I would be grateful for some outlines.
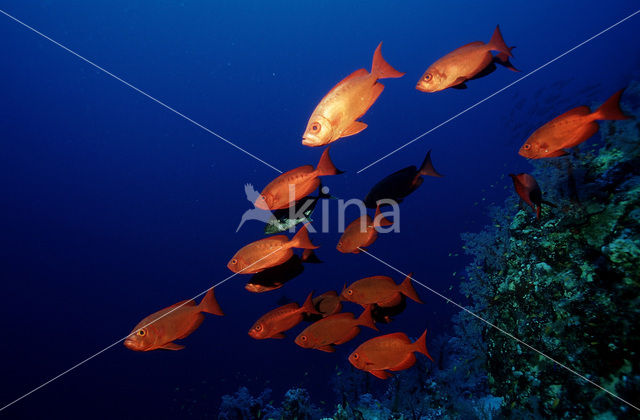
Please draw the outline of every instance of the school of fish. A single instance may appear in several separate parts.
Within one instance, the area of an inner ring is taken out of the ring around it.
[[[289,170],[267,183],[253,203],[255,207],[281,215],[295,207],[308,208],[302,217],[293,219],[282,216],[268,223],[266,232],[281,232],[300,223],[304,224],[291,239],[283,234],[266,237],[242,246],[230,259],[226,267],[235,274],[253,275],[244,288],[251,293],[266,293],[280,288],[305,270],[305,265],[320,263],[308,233],[309,217],[318,200],[331,198],[323,190],[320,178],[342,174],[331,161],[328,145],[342,138],[355,135],[367,128],[367,123],[360,121],[384,91],[380,79],[401,77],[406,74],[397,70],[382,58],[381,42],[374,51],[371,70],[359,69],[350,74],[329,90],[312,112],[302,136],[302,144],[311,147],[327,146],[323,151],[316,166],[306,165]],[[255,340],[286,338],[285,333],[303,322],[311,322],[294,339],[295,345],[334,354],[336,347],[355,339],[363,327],[379,332],[377,324],[390,323],[407,305],[407,298],[418,304],[423,303],[413,286],[412,273],[398,283],[390,277],[380,275],[363,278],[345,286],[341,292],[330,290],[315,297],[310,292],[301,306],[293,301],[274,308],[257,319],[247,332]],[[500,65],[515,72],[519,71],[511,63],[513,46],[508,47],[497,25],[489,42],[476,41],[457,48],[431,64],[417,82],[416,90],[432,93],[450,89],[467,89],[467,83],[489,75]],[[358,253],[372,245],[378,237],[380,228],[394,224],[381,213],[381,208],[391,202],[399,204],[423,184],[423,176],[443,177],[434,167],[429,149],[420,167],[410,166],[392,173],[375,184],[363,200],[367,209],[376,209],[373,218],[365,212],[347,226],[335,248],[342,253]],[[619,106],[621,90],[615,93],[593,112],[586,106],[579,106],[560,115],[535,130],[518,151],[527,159],[542,159],[566,156],[575,147],[591,138],[599,129],[597,121],[628,119]],[[174,342],[186,338],[200,326],[208,314],[223,315],[211,287],[198,304],[193,300],[182,301],[147,316],[135,326],[123,343],[128,349],[139,351],[184,349],[184,345]],[[347,358],[352,365],[381,379],[390,378],[393,372],[408,369],[415,364],[417,352],[434,361],[427,349],[426,330],[413,342],[403,331],[384,334],[361,343]],[[536,219],[541,219],[543,206],[556,207],[543,198],[541,188],[531,174],[511,174],[515,191],[522,201],[534,210]],[[363,308],[359,315],[343,311],[344,303]],[[295,249],[304,250],[300,256],[295,253]],[[318,189],[318,196],[311,196]]]

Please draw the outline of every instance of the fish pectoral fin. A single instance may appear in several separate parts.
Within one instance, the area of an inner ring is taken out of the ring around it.
[[[340,137],[344,137],[353,135],[357,134],[365,129],[368,125],[365,123],[357,121],[355,121],[341,133]]]
[[[393,371],[398,371],[408,369],[414,365],[416,361],[416,356],[411,351],[404,360],[397,365],[389,369]]]
[[[279,339],[283,339],[285,338],[285,334],[283,333],[278,333],[276,334],[271,336],[270,338]]]
[[[170,342],[158,348],[162,349],[171,350],[175,351],[184,349],[186,347],[185,346],[171,342]]]
[[[369,373],[381,379],[387,379],[392,376],[392,374],[386,371],[382,370],[369,370]]]
[[[545,156],[546,157],[558,157],[565,156],[569,154],[568,152],[562,149],[561,149],[559,150],[558,150]]]
[[[324,346],[316,347],[316,349],[321,351],[331,353],[335,352],[335,348],[331,345],[326,345]]]

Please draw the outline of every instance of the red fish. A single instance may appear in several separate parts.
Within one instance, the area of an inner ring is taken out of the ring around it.
[[[623,120],[631,118],[623,113],[619,107],[619,101],[624,89],[615,93],[593,113],[587,106],[581,106],[568,111],[548,122],[534,132],[526,141],[519,151],[521,156],[531,159],[547,158],[563,156],[569,154],[565,149],[574,147],[582,143],[594,135],[600,129],[597,120]]]
[[[497,26],[489,43],[479,41],[473,42],[456,49],[438,60],[427,69],[416,85],[416,89],[425,92],[436,92],[448,88],[465,89],[467,85],[463,84],[468,80],[485,76],[495,70],[495,63],[501,64],[512,70],[517,71],[509,62],[507,58],[512,57],[511,50],[506,44],[500,32],[499,26]],[[498,56],[494,57],[490,51],[499,51]]]
[[[338,313],[342,310],[342,306],[340,298],[336,291],[330,291],[325,293],[314,298],[313,301],[315,307],[322,315],[324,317]]]
[[[401,284],[397,285],[390,277],[384,276],[375,276],[362,279],[355,282],[349,286],[346,285],[340,296],[344,300],[356,303],[364,306],[372,304],[376,304],[381,307],[392,307],[401,303],[401,295],[404,295],[419,303],[423,303],[418,296],[412,285],[412,273],[410,273]]]
[[[555,205],[542,199],[542,193],[540,188],[535,179],[530,175],[525,173],[521,173],[517,175],[509,174],[513,181],[515,189],[517,193],[525,203],[527,203],[536,213],[536,218],[539,219],[541,211],[541,205],[545,204],[552,207],[556,207]]]
[[[359,253],[361,248],[365,248],[374,243],[378,236],[377,227],[393,225],[393,223],[387,219],[381,216],[379,207],[377,207],[373,221],[368,214],[363,215],[349,224],[343,233],[337,245],[336,249],[343,253]]]
[[[204,320],[203,312],[218,315],[224,315],[215,298],[212,287],[205,295],[200,304],[196,304],[194,300],[184,300],[148,316],[138,323],[129,336],[125,339],[124,344],[127,348],[137,351],[147,351],[159,349],[180,350],[185,347],[172,341],[185,338],[196,330]]]
[[[334,175],[342,173],[334,165],[329,155],[329,148],[326,148],[322,155],[318,164],[315,170],[312,165],[307,165],[296,168],[279,175],[264,188],[261,194],[254,203],[255,207],[265,210],[273,210],[289,208],[291,204],[309,195],[320,186],[320,176]]]
[[[318,321],[312,324],[302,331],[295,339],[295,343],[304,348],[310,348],[328,352],[335,352],[334,344],[339,345],[347,342],[353,339],[359,334],[360,330],[359,326],[366,326],[378,331],[374,323],[371,313],[371,306],[367,306],[359,318],[356,319],[352,313],[340,313],[329,316]]]
[[[306,224],[296,234],[290,241],[286,235],[276,235],[253,242],[245,246],[238,251],[229,262],[227,266],[233,273],[253,274],[284,263],[290,259],[293,255],[293,248],[314,249],[319,248],[312,244],[309,238]]]
[[[302,321],[304,314],[319,314],[313,304],[311,292],[301,307],[294,302],[281,306],[268,312],[258,319],[249,331],[248,334],[255,339],[280,338],[285,338],[284,332],[294,327]]]
[[[381,54],[381,42],[376,49],[373,58],[372,68],[370,74],[365,68],[355,71],[340,82],[322,99],[310,117],[307,127],[303,135],[302,145],[315,147],[325,145],[337,140],[342,137],[350,136],[358,133],[365,129],[368,125],[357,120],[363,116],[373,104],[385,87],[377,81],[384,78],[399,78],[405,74],[398,71],[385,61]]]
[[[387,370],[396,371],[404,370],[411,367],[415,364],[416,360],[414,352],[418,352],[423,354],[433,361],[433,359],[428,352],[426,345],[426,329],[419,339],[412,343],[405,333],[399,332],[381,336],[368,340],[359,346],[354,352],[349,355],[348,359],[353,366],[361,370],[364,370],[381,379],[387,379],[393,375]]]

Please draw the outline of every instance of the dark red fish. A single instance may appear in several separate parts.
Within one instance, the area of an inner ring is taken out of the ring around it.
[[[381,379],[386,379],[393,375],[387,370],[396,371],[404,370],[411,367],[415,364],[416,360],[414,352],[418,352],[423,354],[433,361],[433,359],[428,352],[426,345],[426,329],[419,339],[412,343],[405,333],[400,332],[381,336],[368,340],[359,346],[348,358],[351,364],[358,369],[366,371]]]
[[[542,199],[542,193],[540,188],[535,179],[530,175],[525,173],[521,173],[516,175],[512,174],[509,174],[513,181],[515,189],[520,198],[532,208],[536,213],[536,218],[539,219],[541,211],[541,205],[545,204],[552,207],[556,207],[555,205]]]
[[[384,276],[375,276],[361,279],[348,286],[341,292],[341,298],[364,306],[372,304],[376,304],[382,307],[392,307],[400,304],[402,300],[400,295],[404,295],[417,302],[422,303],[415,290],[412,285],[411,274],[409,274],[402,283],[398,285],[390,277]]]
[[[347,226],[340,239],[336,247],[337,250],[343,253],[361,253],[360,248],[365,248],[374,243],[378,236],[377,227],[385,226],[389,226],[393,224],[392,222],[382,216],[378,207],[373,219],[369,215],[365,214],[352,222]]]
[[[248,333],[253,339],[282,338],[286,336],[282,333],[288,330],[300,323],[303,319],[304,314],[320,314],[314,307],[312,299],[312,293],[310,293],[302,306],[300,306],[295,302],[284,305],[270,311],[263,315],[252,327]]]
[[[336,291],[332,290],[322,294],[314,298],[313,301],[315,307],[322,315],[322,317],[326,317],[340,312],[342,308],[341,300]]]

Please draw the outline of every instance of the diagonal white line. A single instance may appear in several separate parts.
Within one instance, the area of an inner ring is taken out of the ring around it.
[[[389,268],[406,277],[410,277],[412,281],[421,286],[450,303],[493,328],[544,357],[573,374],[610,395],[615,398],[638,411],[640,411],[638,407],[625,400],[574,370],[530,345],[501,328],[473,312],[467,308],[453,301],[449,298],[428,286],[420,282],[386,262],[367,251],[359,247],[360,251],[368,255]]]
[[[383,160],[408,146],[441,127],[445,125],[488,100],[546,67],[556,61],[577,49],[593,40],[629,19],[639,13],[640,13],[640,9],[626,17],[577,45],[521,77],[478,102],[472,105],[448,119],[416,137],[370,164],[357,171],[358,174]]]
[[[282,173],[282,171],[220,135],[192,119],[163,102],[159,100],[116,75],[93,62],[53,39],[18,19],[1,9],[0,13],[6,16],[24,27],[37,34],[59,47],[70,53],[83,61],[139,93],[177,115],[189,122],[221,140],[240,151],[269,167],[279,173]]]
[[[108,346],[83,360],[28,392],[4,406],[0,408],[0,412],[1,412],[25,398],[53,382],[86,363],[112,348],[122,342],[131,335],[131,332]],[[196,295],[191,299],[176,307],[141,328],[145,328],[161,319],[190,302],[190,300],[194,300],[207,293],[209,290],[214,289],[264,259],[276,252],[280,250],[283,246],[280,246],[270,253],[244,268],[238,272],[233,274],[217,283],[213,286],[203,291]]]

